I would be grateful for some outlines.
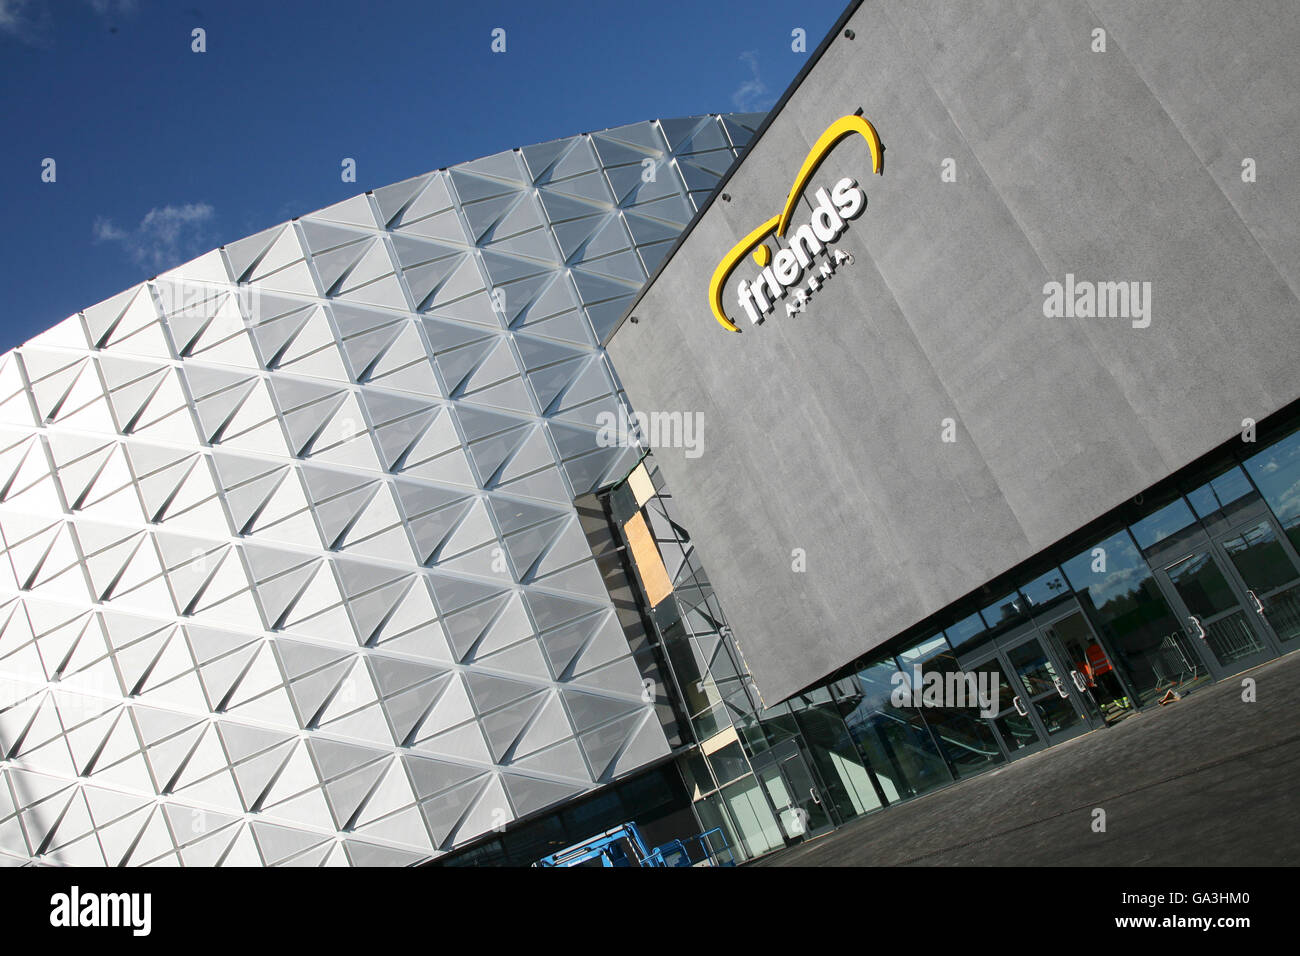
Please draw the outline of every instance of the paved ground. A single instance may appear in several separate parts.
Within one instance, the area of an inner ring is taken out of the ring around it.
[[[1300,653],[1293,653],[1162,708],[1146,712],[937,792],[857,820],[826,836],[755,861],[758,866],[925,865],[1222,865],[1300,864]],[[1257,681],[1257,703],[1242,703],[1241,677]],[[1106,810],[1106,833],[1091,831],[1092,811],[1098,806]]]

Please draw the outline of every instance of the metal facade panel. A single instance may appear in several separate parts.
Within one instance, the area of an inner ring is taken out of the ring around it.
[[[379,189],[223,247],[77,314],[0,359],[0,854],[41,862],[93,864],[403,864],[439,855],[524,816],[594,789],[669,753],[628,647],[592,637],[555,665],[551,638],[568,628],[619,636],[613,605],[579,525],[573,499],[630,470],[644,450],[600,441],[597,421],[622,403],[598,340],[646,278],[641,256],[677,233],[694,203],[677,165],[697,152],[689,141],[669,150],[655,121],[504,153]],[[687,120],[711,149],[727,135],[720,116]]]

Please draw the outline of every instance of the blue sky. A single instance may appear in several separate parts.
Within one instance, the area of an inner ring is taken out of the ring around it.
[[[811,53],[842,11],[846,0],[654,0],[504,2],[420,0],[222,0],[0,0],[0,200],[5,227],[0,233],[5,302],[0,318],[0,350],[11,348],[68,315],[214,247],[375,187],[512,147],[651,118],[771,107],[810,55],[792,51],[791,32],[802,27]],[[357,160],[357,182],[342,183],[339,166],[345,156]],[[207,53],[191,52],[191,29],[206,30]],[[506,54],[491,53],[491,31],[506,29]],[[56,182],[41,182],[42,161],[55,159]]]

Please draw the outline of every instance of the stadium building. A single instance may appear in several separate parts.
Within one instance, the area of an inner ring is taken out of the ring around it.
[[[600,416],[621,409],[621,390],[601,344],[682,227],[749,139],[759,116],[704,116],[637,124],[501,153],[372,191],[216,250],[72,316],[1,358],[0,622],[0,855],[60,864],[406,864],[434,858],[594,792],[644,808],[691,817],[670,760],[685,742],[654,648],[643,632],[594,492],[629,473],[643,450],[599,441]]]

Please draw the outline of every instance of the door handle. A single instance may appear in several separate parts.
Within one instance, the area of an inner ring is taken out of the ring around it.
[[[1193,615],[1188,618],[1194,630],[1194,636],[1202,640],[1206,640],[1206,633],[1199,619]]]
[[[816,805],[821,805],[820,797],[815,787],[810,787],[809,790],[810,796],[813,801]]]
[[[1070,675],[1077,689],[1081,692],[1086,691],[1086,685],[1082,677],[1077,670],[1071,670]]]
[[[1068,698],[1069,695],[1063,682],[1060,677],[1053,677],[1053,682],[1060,697],[1064,698]]]
[[[1022,716],[1027,716],[1028,712],[1021,704],[1021,699],[1018,695],[1013,698],[1013,705],[1018,714]]]
[[[1248,590],[1247,593],[1254,605],[1255,610],[1259,615],[1264,616],[1265,612],[1264,606],[1256,594],[1253,590]]]

